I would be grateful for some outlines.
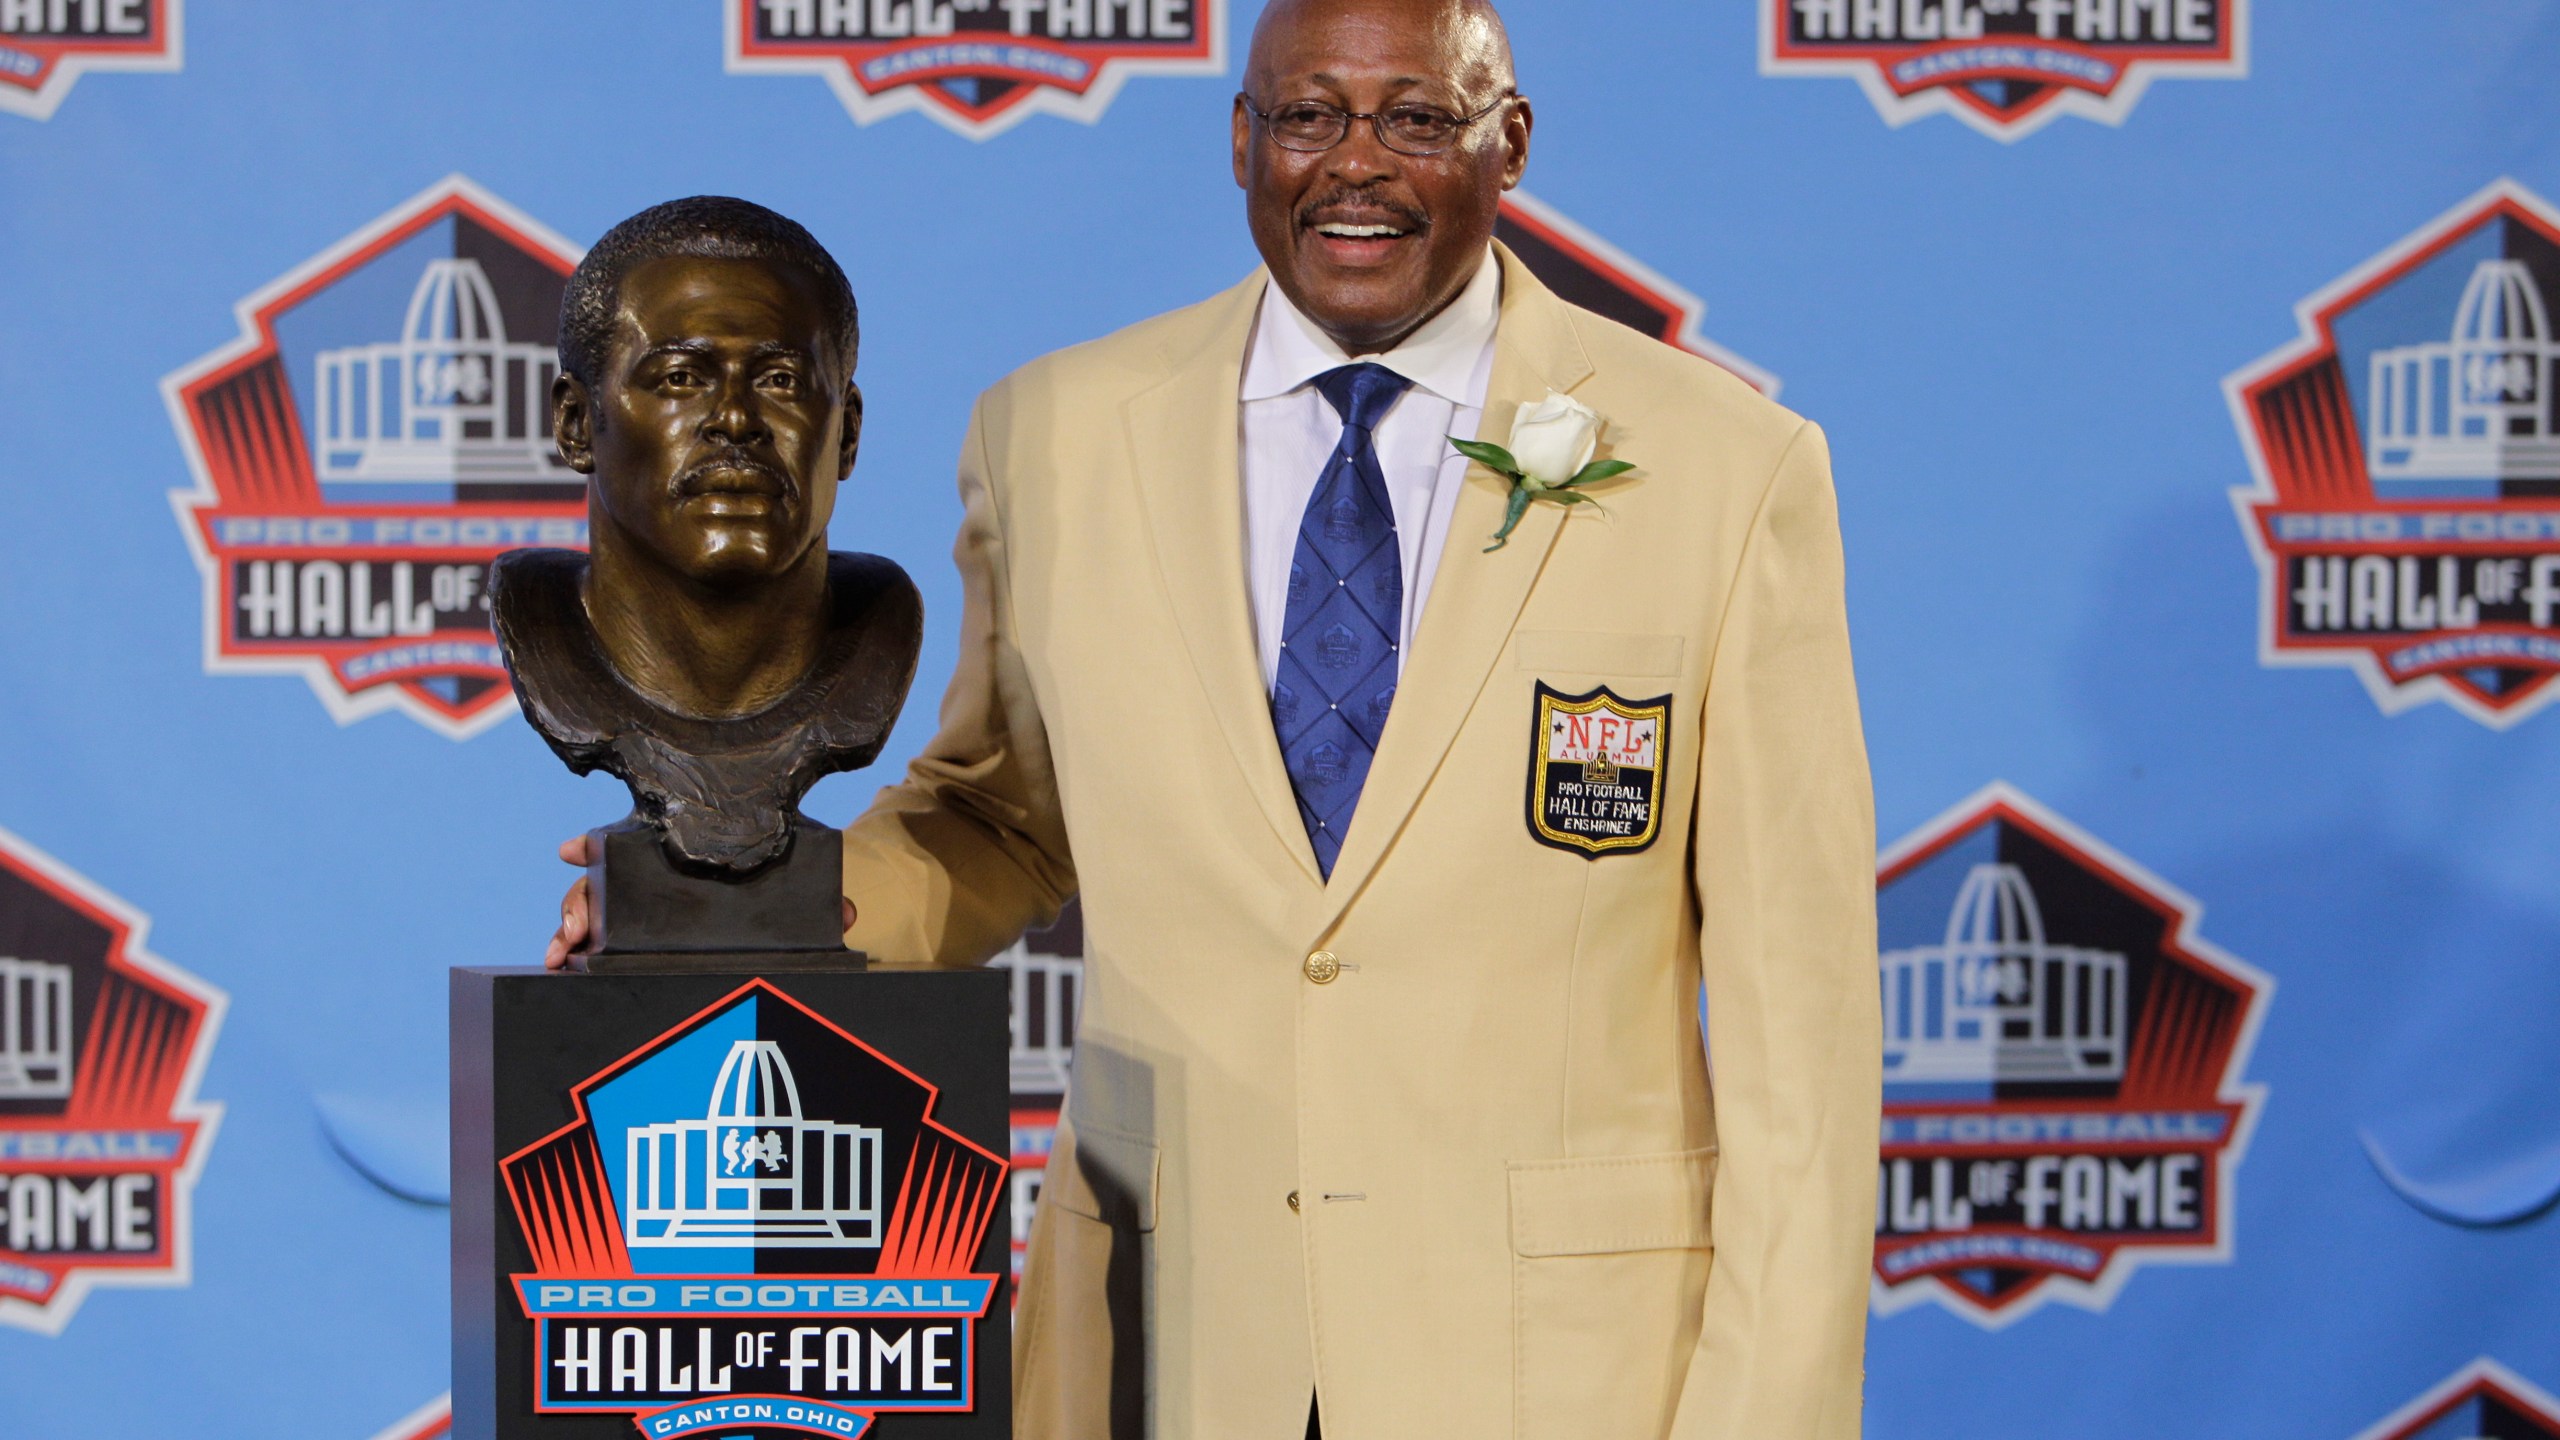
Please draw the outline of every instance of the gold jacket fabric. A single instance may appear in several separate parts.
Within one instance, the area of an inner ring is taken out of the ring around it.
[[[1238,462],[1240,365],[1265,279],[1030,364],[981,397],[961,459],[963,640],[936,740],[847,832],[853,944],[892,964],[977,965],[1082,892],[1088,967],[1071,1094],[1036,1215],[1015,1325],[1018,1436],[1298,1440],[1315,1390],[1328,1440],[1504,1436],[1606,1440],[1851,1440],[1858,1428],[1880,1091],[1871,797],[1847,639],[1836,510],[1822,433],[1714,365],[1560,301],[1509,254],[1483,438],[1502,442],[1516,410],[1557,389],[1607,418],[1601,453],[1641,467],[1597,490],[1607,515],[1538,502],[1492,554],[1508,483],[1473,467],[1372,768],[1330,883],[1317,871],[1275,740],[1248,612]],[[1588,855],[1533,838],[1539,687],[1637,701],[1666,697],[1650,845]]]

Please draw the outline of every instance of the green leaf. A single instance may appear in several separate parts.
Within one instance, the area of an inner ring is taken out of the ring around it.
[[[1563,484],[1571,486],[1608,479],[1638,468],[1633,462],[1612,459],[1590,462]]]
[[[1565,505],[1588,504],[1597,512],[1606,517],[1609,513],[1594,497],[1576,491],[1559,489],[1550,493],[1549,497]]]
[[[1524,512],[1531,498],[1530,493],[1523,489],[1515,488],[1509,498],[1505,520],[1499,531],[1494,535],[1492,544],[1486,547],[1484,553],[1490,553],[1505,546],[1509,535],[1516,526]]]
[[[1465,440],[1451,435],[1450,443],[1460,454],[1501,474],[1515,476],[1521,473],[1518,462],[1506,448],[1492,443]]]

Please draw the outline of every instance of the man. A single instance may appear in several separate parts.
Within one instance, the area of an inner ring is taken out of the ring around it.
[[[1072,1091],[1035,1224],[1016,1324],[1017,1434],[1289,1440],[1320,1422],[1332,1440],[1481,1435],[1837,1440],[1857,1434],[1879,1087],[1870,804],[1845,631],[1836,523],[1822,436],[1711,365],[1561,303],[1490,239],[1500,193],[1521,177],[1533,123],[1492,10],[1463,0],[1278,0],[1260,21],[1233,122],[1236,172],[1266,269],[1220,297],[1031,364],[982,397],[961,459],[963,642],[938,738],[846,837],[853,944],[896,963],[976,964],[1081,892],[1089,964]],[[1510,483],[1448,456],[1445,434],[1500,440],[1551,389],[1605,416],[1607,455],[1637,465],[1588,505],[1533,502],[1497,550]]]

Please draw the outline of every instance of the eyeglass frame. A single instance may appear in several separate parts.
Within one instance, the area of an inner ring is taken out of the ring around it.
[[[1506,90],[1483,108],[1466,116],[1453,115],[1437,106],[1424,104],[1393,107],[1387,112],[1354,112],[1324,100],[1306,99],[1281,102],[1285,105],[1318,105],[1343,117],[1341,134],[1324,146],[1307,150],[1281,141],[1270,125],[1272,114],[1258,107],[1247,92],[1239,91],[1236,98],[1271,134],[1273,144],[1297,154],[1324,154],[1339,146],[1350,136],[1354,122],[1366,120],[1381,147],[1400,155],[1421,159],[1446,153],[1468,129],[1506,104],[1523,98],[1516,88]],[[1447,116],[1456,128],[1449,142],[1434,150],[1418,151],[1404,149],[1389,139],[1383,123],[1394,108],[1433,111]]]

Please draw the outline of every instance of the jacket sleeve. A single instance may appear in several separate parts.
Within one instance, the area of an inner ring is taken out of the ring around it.
[[[1026,668],[1015,644],[1005,538],[994,457],[1005,452],[995,419],[1005,408],[991,393],[975,409],[958,470],[964,516],[953,553],[964,593],[958,662],[942,703],[939,731],[900,783],[884,788],[845,834],[844,885],[858,912],[847,943],[890,965],[978,965],[1012,943],[1026,928],[1052,921],[1076,887],[1045,731]]]
[[[1854,1440],[1859,1435],[1881,1091],[1872,796],[1848,644],[1837,515],[1825,439],[1809,422],[1793,438],[1762,496],[1722,621],[1705,697],[1694,849],[1709,1062],[1720,1157],[1711,1199],[1714,1249],[1700,1332],[1672,1432],[1680,1440]]]

